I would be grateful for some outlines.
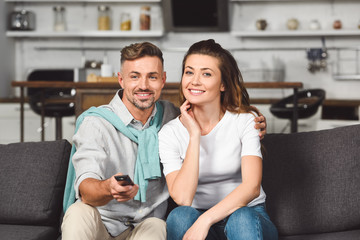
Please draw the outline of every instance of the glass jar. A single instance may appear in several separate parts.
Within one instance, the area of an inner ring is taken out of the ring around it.
[[[111,22],[110,13],[110,9],[109,7],[104,5],[100,5],[99,7],[98,5],[98,30],[110,30],[110,20]]]
[[[150,7],[148,6],[143,6],[142,8],[141,6],[140,19],[140,30],[150,30]]]
[[[54,15],[54,23],[53,30],[57,32],[66,31],[66,27],[65,12],[65,8],[62,6],[55,6],[53,7]]]
[[[122,13],[121,15],[120,30],[124,31],[128,31],[131,30],[131,18],[129,13]]]

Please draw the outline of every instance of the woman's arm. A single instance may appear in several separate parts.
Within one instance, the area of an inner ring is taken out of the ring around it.
[[[225,218],[234,212],[238,209],[245,206],[249,203],[254,199],[260,195],[261,182],[262,178],[262,159],[257,156],[243,156],[241,165],[242,179],[242,183],[221,201],[203,214],[197,220],[187,232],[184,237],[185,240],[191,237],[196,236],[201,237],[198,239],[205,239],[211,226],[217,222]]]
[[[201,133],[200,128],[195,119],[190,108],[190,103],[187,101],[180,107],[181,115],[180,120],[187,129],[189,133],[189,142],[184,161],[180,170],[169,173],[166,177],[166,179],[170,195],[177,204],[180,205],[190,206],[191,205],[197,189],[199,173],[199,165],[200,143],[200,139]]]

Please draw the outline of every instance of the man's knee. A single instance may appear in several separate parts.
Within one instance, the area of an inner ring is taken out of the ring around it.
[[[69,207],[64,216],[64,222],[70,220],[83,221],[86,219],[88,222],[88,219],[94,219],[98,220],[98,219],[100,216],[98,211],[96,208],[89,205],[85,204],[81,202],[76,202]]]
[[[142,227],[147,228],[156,228],[160,229],[164,228],[164,229],[166,228],[166,224],[164,220],[154,217],[149,218],[145,219],[142,223]]]
[[[95,230],[100,230],[103,228],[100,214],[96,208],[88,205],[81,202],[77,202],[72,204],[66,212],[63,219],[62,228],[61,226],[63,239],[66,239],[71,236],[72,237],[81,235],[86,234],[86,235],[91,234]]]
[[[143,239],[156,240],[165,240],[166,238],[166,224],[164,220],[158,218],[152,217],[146,219],[137,226],[132,232],[131,236],[128,240],[139,240]]]

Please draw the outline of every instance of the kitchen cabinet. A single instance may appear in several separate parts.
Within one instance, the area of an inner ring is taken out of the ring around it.
[[[60,1],[38,0],[6,0],[8,9],[17,10],[25,9],[34,12],[36,16],[36,29],[33,31],[6,31],[6,36],[12,38],[101,38],[155,38],[164,36],[164,30],[162,21],[161,0],[108,0],[104,1],[86,0],[70,0]],[[111,24],[112,26],[110,30],[102,31],[97,30],[98,5],[108,5],[111,9]],[[60,5],[65,7],[65,14],[67,30],[58,32],[53,30],[53,6]],[[139,30],[140,8],[144,5],[151,6],[151,26],[150,30]],[[120,31],[120,17],[123,12],[131,13],[131,30],[125,31]]]
[[[360,8],[360,2],[355,0],[343,1],[335,0],[307,0],[303,1],[297,0],[230,0],[232,12],[232,20],[231,35],[244,38],[275,38],[322,37],[356,37],[360,36],[360,18],[355,10]],[[299,22],[299,26],[297,30],[288,30],[286,25],[288,20],[295,17]],[[267,24],[266,30],[257,30],[255,22],[260,19],[265,19]],[[309,29],[311,20],[318,20],[320,24],[320,29],[314,30]],[[333,29],[333,22],[341,19],[343,27],[340,29]]]

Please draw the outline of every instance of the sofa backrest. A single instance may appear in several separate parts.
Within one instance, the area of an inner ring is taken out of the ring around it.
[[[0,223],[5,224],[34,225],[56,225],[59,221],[62,210],[62,203],[71,146],[66,140],[60,140],[58,141],[17,143],[5,145],[0,145]]]
[[[289,134],[267,134],[263,141],[264,149],[263,188],[267,195],[266,204],[269,215],[277,227],[280,235],[288,235],[342,231],[360,228],[360,125],[354,125],[335,129]]]

